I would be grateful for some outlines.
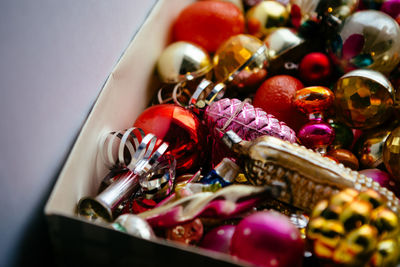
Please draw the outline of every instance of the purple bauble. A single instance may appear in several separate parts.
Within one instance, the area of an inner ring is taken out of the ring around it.
[[[382,5],[380,10],[385,13],[389,15],[393,18],[396,19],[400,14],[400,0],[386,0]]]
[[[359,173],[371,178],[383,187],[385,187],[390,190],[398,197],[400,197],[399,191],[400,191],[396,183],[395,182],[387,172],[382,171],[378,169],[365,169],[361,171],[359,171]]]
[[[242,260],[247,261],[256,265],[261,266],[289,267],[301,266],[304,253],[304,244],[299,231],[290,221],[288,217],[276,212],[257,212],[243,219],[237,226],[232,238],[230,250],[231,254]]]
[[[232,237],[235,230],[236,226],[232,225],[222,225],[224,226],[220,226],[213,229],[205,235],[199,246],[210,250],[226,253],[229,253],[229,249]]]
[[[303,126],[299,131],[297,135],[298,139],[300,140],[301,144],[308,148],[312,149],[316,149],[326,147],[330,145],[334,141],[335,137],[335,133],[333,128],[327,123],[320,120],[313,120]]]

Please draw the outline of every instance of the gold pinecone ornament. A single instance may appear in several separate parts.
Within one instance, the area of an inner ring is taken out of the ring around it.
[[[399,218],[397,214],[387,208],[381,195],[375,191],[371,189],[361,192],[348,188],[331,197],[330,200],[324,200],[319,202],[313,209],[307,231],[307,240],[309,241],[314,254],[324,264],[329,265],[333,264],[341,266],[396,266],[400,261],[400,233]]]

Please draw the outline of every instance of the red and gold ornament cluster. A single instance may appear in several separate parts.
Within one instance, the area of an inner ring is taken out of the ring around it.
[[[173,92],[170,103],[156,104],[145,110],[132,124],[168,143],[168,153],[177,160],[177,176],[202,170],[205,175],[225,156],[235,161],[234,155],[226,152],[218,140],[226,129],[235,131],[242,139],[251,140],[262,135],[270,135],[292,142],[296,142],[354,170],[358,170],[398,195],[400,179],[399,113],[397,107],[400,53],[400,29],[395,19],[399,18],[399,1],[309,1],[292,0],[288,1],[197,1],[183,9],[172,26],[173,42],[182,42],[174,54],[178,57],[170,63],[182,62],[175,75],[186,79],[171,85],[192,95],[203,77],[215,84],[224,83],[226,99],[210,101],[207,108],[174,102]],[[374,198],[380,199],[373,192],[361,193],[350,190],[318,205],[312,216],[306,240],[301,239],[301,233],[286,216],[257,207],[251,212],[228,221],[220,219],[213,221],[197,218],[156,233],[168,239],[225,253],[260,266],[301,266],[307,240],[313,244],[309,252],[324,264],[347,264],[352,267],[366,260],[372,266],[391,266],[400,260],[400,251],[391,252],[389,261],[379,254],[379,245],[399,250],[399,229],[381,230],[381,223],[391,222],[397,218],[387,214],[383,204],[375,205]],[[207,52],[197,62],[184,60],[185,42]],[[230,183],[246,183],[246,179],[241,175],[231,178]],[[385,29],[367,20],[368,15],[383,22]],[[279,34],[282,28],[290,30],[297,38]],[[358,245],[358,238],[373,243],[374,247]],[[365,2],[374,2],[380,11],[371,10]],[[216,191],[219,187],[203,186],[201,191]],[[354,205],[367,209],[369,214],[361,214]],[[187,185],[187,181],[176,186],[176,193]],[[134,203],[136,213],[145,210]],[[308,43],[313,43],[313,50],[306,49]],[[345,224],[356,223],[358,230]],[[164,64],[159,69],[172,67]],[[360,215],[369,217],[364,221]],[[343,25],[332,25],[341,21]],[[207,73],[198,71],[208,69]],[[188,84],[195,81],[195,86]]]

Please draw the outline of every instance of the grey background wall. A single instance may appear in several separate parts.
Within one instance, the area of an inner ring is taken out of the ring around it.
[[[52,263],[51,249],[48,238],[43,209],[52,187],[74,141],[107,76],[134,34],[140,26],[156,0],[84,0],[57,1],[53,0],[1,0],[0,5],[0,118],[1,125],[0,142],[0,266],[41,266]]]

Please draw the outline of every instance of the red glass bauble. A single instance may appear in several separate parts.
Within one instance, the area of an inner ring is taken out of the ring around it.
[[[146,109],[137,119],[133,125],[142,129],[146,134],[151,133],[169,144],[168,153],[175,157],[177,162],[176,169],[178,173],[187,171],[198,168],[200,166],[202,157],[206,146],[206,137],[205,130],[197,116],[191,111],[180,106],[172,104],[163,104],[159,105],[155,105]]]
[[[299,67],[300,76],[302,80],[308,84],[319,85],[326,82],[327,77],[328,79],[332,72],[331,64],[329,58],[325,54],[318,52],[314,52],[305,56],[301,61]]]
[[[304,87],[300,80],[288,75],[277,75],[266,80],[258,89],[253,100],[253,106],[261,108],[268,113],[273,115],[278,119],[286,123],[291,128],[297,132],[303,124],[304,125],[307,121],[306,116],[299,112],[293,104],[293,99],[297,91]]]

